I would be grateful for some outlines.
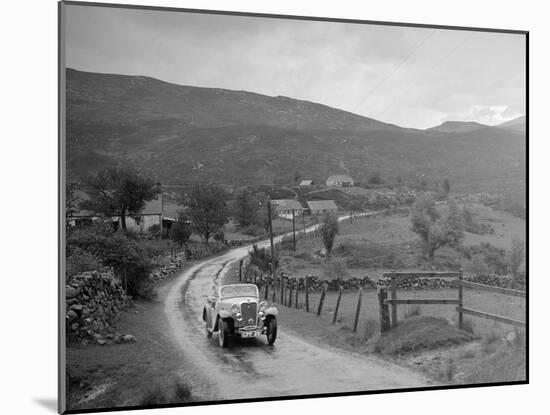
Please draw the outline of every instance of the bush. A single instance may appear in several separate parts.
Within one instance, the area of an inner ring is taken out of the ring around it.
[[[337,258],[332,258],[324,263],[323,270],[324,277],[331,280],[334,279],[342,280],[350,276],[346,266],[345,260]]]
[[[464,257],[469,260],[464,269],[475,275],[485,274],[489,273],[499,275],[505,275],[508,271],[508,263],[505,250],[496,247],[488,243],[483,243],[478,245],[474,245],[467,247],[461,247],[460,250]]]
[[[250,265],[253,265],[257,267],[263,272],[270,272],[271,254],[267,249],[259,248],[258,249],[257,245],[253,245],[253,251],[249,254],[250,258]],[[278,265],[278,260],[276,257],[274,261],[275,269]]]
[[[265,232],[264,228],[258,225],[251,225],[245,227],[241,229],[241,232],[246,235],[254,237],[261,236],[265,234]]]
[[[138,243],[121,232],[114,232],[110,226],[98,225],[82,228],[69,232],[67,236],[67,258],[82,251],[99,259],[103,265],[114,268],[115,273],[121,280],[128,294],[146,298],[150,298],[151,292],[148,282],[151,267],[150,260]]]
[[[335,215],[328,214],[323,217],[323,221],[320,227],[320,232],[321,232],[323,244],[327,252],[327,255],[330,255],[334,244],[334,241],[339,229],[338,226],[338,221]]]
[[[181,247],[189,241],[192,231],[191,225],[183,222],[176,222],[171,226],[169,234],[170,239],[176,243]]]
[[[381,176],[379,172],[373,172],[369,177],[369,181],[368,179],[369,184],[376,185],[382,184],[382,180]]]
[[[76,247],[71,250],[71,255],[67,256],[66,261],[66,271],[67,281],[70,281],[71,277],[82,272],[88,271],[101,270],[103,267],[101,260],[96,256],[78,247]]]
[[[161,228],[159,224],[154,224],[150,226],[149,227],[147,230],[150,235],[156,238],[160,237],[161,235]]]
[[[485,261],[483,254],[475,254],[472,259],[468,261],[464,267],[466,273],[476,276],[484,275],[489,273],[489,268]]]
[[[473,216],[472,212],[466,206],[462,210],[462,214],[464,225],[464,230],[471,233],[479,235],[492,234],[495,232],[492,226],[488,224],[478,222]]]

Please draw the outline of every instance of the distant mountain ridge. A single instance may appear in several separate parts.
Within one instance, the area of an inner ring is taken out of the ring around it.
[[[421,177],[436,181],[449,176],[455,189],[464,186],[481,190],[504,178],[508,181],[521,183],[525,170],[525,142],[517,132],[494,127],[470,128],[450,135],[433,128],[427,131],[404,128],[320,104],[283,97],[272,97],[244,91],[176,85],[148,77],[93,73],[67,69],[67,163],[70,176],[83,177],[109,165],[132,165],[164,183],[210,181],[235,185],[253,184],[292,183],[295,171],[300,171],[302,178],[324,182],[328,176],[335,174],[350,174],[356,182],[366,181],[372,172],[379,172],[384,180],[394,180],[398,176],[407,181],[418,182]]]
[[[433,132],[452,133],[460,133],[473,131],[485,128],[489,126],[475,122],[449,121],[447,121],[435,127],[429,128],[425,131]]]

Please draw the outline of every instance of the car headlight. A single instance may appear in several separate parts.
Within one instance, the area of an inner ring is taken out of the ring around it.
[[[241,321],[242,319],[243,318],[241,313],[237,313],[236,312],[235,317],[237,321]]]
[[[261,311],[265,311],[266,310],[268,305],[267,302],[263,301],[259,304],[259,308]]]
[[[234,304],[231,308],[232,313],[235,314],[239,313],[240,311],[240,307],[236,304]]]
[[[258,316],[259,314],[260,319],[263,320],[265,319],[265,312],[263,311],[259,311]]]

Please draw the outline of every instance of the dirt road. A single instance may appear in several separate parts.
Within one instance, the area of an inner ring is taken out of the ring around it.
[[[233,340],[227,349],[220,349],[216,336],[207,340],[201,313],[207,296],[211,294],[230,264],[246,256],[250,247],[236,248],[225,254],[198,264],[181,274],[171,287],[166,297],[165,312],[177,343],[194,364],[194,368],[208,383],[208,399],[233,399],[375,390],[380,389],[426,386],[428,381],[416,373],[371,356],[360,355],[312,344],[285,331],[285,321],[279,321],[279,336],[274,346],[267,346],[265,338],[246,340]],[[268,246],[267,241],[259,246]]]

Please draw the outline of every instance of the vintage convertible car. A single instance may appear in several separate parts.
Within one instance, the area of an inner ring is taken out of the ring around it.
[[[266,333],[267,340],[270,345],[274,343],[277,335],[277,319],[278,311],[275,307],[269,306],[267,302],[260,300],[257,286],[253,284],[233,284],[219,287],[216,295],[209,296],[203,310],[203,319],[206,324],[206,335],[210,338],[214,332],[218,332],[219,343],[222,348],[227,346],[229,336],[238,336],[242,338],[252,338]]]

